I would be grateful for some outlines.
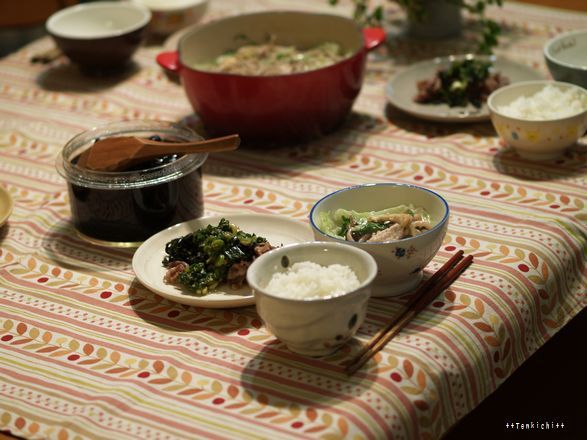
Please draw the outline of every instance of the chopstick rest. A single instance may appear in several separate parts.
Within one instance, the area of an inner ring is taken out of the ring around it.
[[[473,261],[471,254],[463,259],[464,252],[460,249],[456,254],[451,257],[444,265],[418,288],[410,300],[404,306],[399,314],[385,327],[379,330],[355,356],[345,368],[345,372],[350,376],[359,369],[391,340],[396,335],[401,331],[408,322],[412,319],[446,288],[450,286]]]

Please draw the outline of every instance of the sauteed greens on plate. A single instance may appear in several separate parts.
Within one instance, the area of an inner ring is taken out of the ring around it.
[[[318,216],[318,226],[320,230],[329,235],[350,241],[359,242],[386,242],[414,236],[432,228],[430,215],[421,207],[415,207],[411,205],[400,205],[378,211],[360,212],[340,208],[334,211],[320,212]]]
[[[509,79],[497,72],[492,72],[492,62],[475,59],[465,59],[461,61],[456,61],[446,68],[440,69],[433,78],[419,81],[417,85],[418,93],[414,99],[417,103],[447,104],[451,107],[464,107],[470,104],[478,108],[482,106],[492,92],[502,86],[509,84]]]
[[[162,263],[167,269],[165,279],[166,283],[183,285],[195,294],[201,296],[205,295],[221,283],[226,282],[234,288],[241,287],[246,281],[246,271],[251,262],[260,255],[273,248],[266,239],[251,233],[244,232],[226,219],[222,218],[217,226],[210,225],[170,241],[165,246],[166,255]]]

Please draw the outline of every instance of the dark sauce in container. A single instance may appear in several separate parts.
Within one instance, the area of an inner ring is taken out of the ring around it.
[[[203,215],[202,165],[207,158],[206,154],[187,155],[181,156],[169,155],[136,165],[130,169],[118,172],[101,172],[89,170],[76,165],[78,156],[98,138],[118,136],[160,137],[167,141],[188,141],[202,139],[190,129],[176,124],[149,121],[140,123],[132,122],[112,124],[85,132],[75,137],[65,146],[57,164],[58,172],[67,179],[73,225],[82,237],[96,244],[123,247],[135,246],[157,232],[177,223],[199,217]]]

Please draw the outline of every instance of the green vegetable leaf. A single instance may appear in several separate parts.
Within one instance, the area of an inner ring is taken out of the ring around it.
[[[232,265],[241,261],[251,262],[255,257],[254,249],[257,245],[268,242],[265,238],[241,231],[227,220],[222,218],[217,226],[209,225],[184,236],[169,241],[165,247],[166,255],[163,260],[163,265],[167,266],[176,261],[186,262],[190,266],[178,276],[178,282],[186,287],[197,295],[204,295],[226,280],[229,270]]]
[[[340,228],[336,234],[342,237],[345,237],[347,233],[350,226],[351,217],[349,216],[347,217],[342,217],[342,225],[341,223]]]
[[[360,222],[351,228],[351,234],[356,240],[364,236],[369,235],[387,228],[389,225],[382,223],[370,222],[365,220]]]

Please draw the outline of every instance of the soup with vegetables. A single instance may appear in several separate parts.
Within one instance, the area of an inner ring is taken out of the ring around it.
[[[432,228],[430,215],[421,207],[415,207],[411,205],[401,205],[377,211],[360,212],[344,209],[318,213],[317,225],[320,230],[331,236],[355,242],[387,242],[415,236]]]
[[[206,71],[256,76],[280,75],[305,72],[325,67],[337,63],[348,56],[336,42],[326,42],[311,48],[302,50],[295,47],[275,44],[273,37],[267,44],[251,44],[243,46],[236,50],[227,52],[209,62],[192,64],[193,68]]]

